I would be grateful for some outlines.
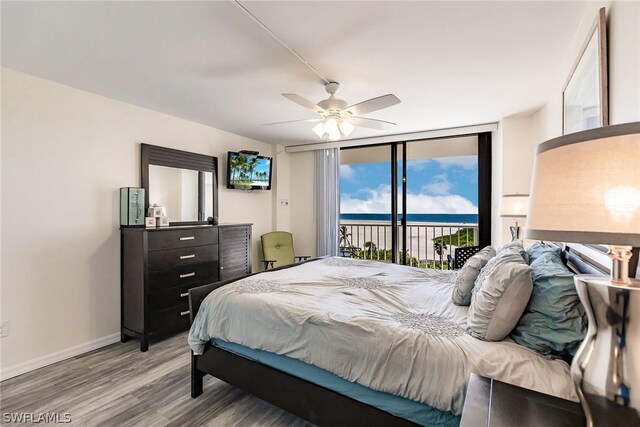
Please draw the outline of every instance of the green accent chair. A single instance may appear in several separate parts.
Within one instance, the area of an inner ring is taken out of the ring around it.
[[[264,234],[261,237],[261,243],[264,260],[263,261],[265,270],[277,267],[291,264],[310,258],[309,256],[296,256],[294,251],[293,242],[293,237],[291,233],[282,231],[277,231]]]

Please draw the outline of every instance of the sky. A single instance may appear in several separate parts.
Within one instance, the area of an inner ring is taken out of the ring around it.
[[[268,160],[262,159],[257,159],[259,160],[258,164],[255,169],[255,172],[263,172],[268,174],[270,170],[270,167],[271,159],[266,159]]]
[[[409,160],[407,164],[407,213],[446,213],[477,214],[478,195],[477,190],[477,155],[444,158]],[[388,161],[379,163],[369,163],[340,165],[341,213],[390,213],[391,200],[390,167]],[[399,209],[401,209],[401,200],[399,200]]]

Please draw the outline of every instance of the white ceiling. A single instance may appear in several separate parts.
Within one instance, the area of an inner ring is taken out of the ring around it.
[[[4,66],[123,101],[209,125],[259,140],[288,145],[317,142],[309,124],[264,127],[262,123],[315,117],[314,113],[303,109],[279,94],[293,91],[316,102],[327,97],[321,81],[228,1],[212,2],[2,2],[2,62]],[[326,76],[343,84],[339,96],[351,104],[390,92],[402,99],[401,104],[366,116],[399,123],[391,133],[402,133],[490,122],[541,106],[547,98],[584,9],[585,2],[319,2],[315,1],[285,2],[242,2],[250,11]],[[351,138],[384,135],[382,131],[357,128]]]

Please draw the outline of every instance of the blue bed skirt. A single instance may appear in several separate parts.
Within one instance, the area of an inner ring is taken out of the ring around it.
[[[426,404],[387,393],[371,389],[357,383],[351,382],[323,369],[289,357],[260,350],[253,349],[234,343],[213,339],[211,344],[218,347],[315,384],[349,397],[353,399],[390,413],[398,417],[409,420],[423,426],[435,426],[458,427],[460,422],[460,417],[450,412],[445,412],[434,408]]]

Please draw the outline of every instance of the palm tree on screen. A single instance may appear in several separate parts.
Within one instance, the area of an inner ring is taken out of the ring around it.
[[[229,168],[230,166],[231,170],[230,179],[232,183],[235,182],[236,178],[235,178],[238,172],[239,162],[239,157],[237,156],[231,156]]]
[[[249,181],[253,182],[254,172],[255,169],[258,165],[258,159],[256,158],[251,158],[248,162],[248,168],[250,176]]]

